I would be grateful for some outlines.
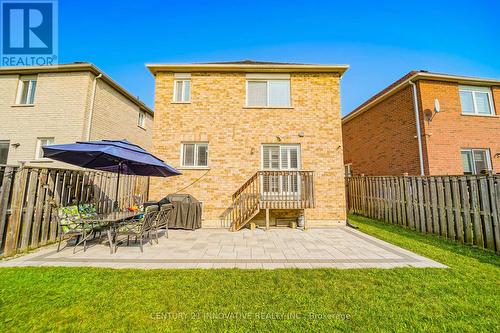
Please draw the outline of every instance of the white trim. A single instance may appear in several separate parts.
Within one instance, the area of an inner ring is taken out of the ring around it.
[[[473,113],[469,113],[463,112],[463,108],[461,104],[461,113],[461,114],[466,116],[470,115],[483,116],[492,116],[496,115],[496,113],[493,101],[491,87],[475,86],[471,86],[459,85],[459,99],[461,103],[460,92],[464,91],[465,92],[470,92],[472,96]],[[488,101],[490,109],[490,114],[484,114],[478,113],[477,103],[476,96],[476,92],[481,93],[486,93],[488,97]]]
[[[180,164],[181,168],[186,169],[209,169],[209,142],[205,141],[187,141],[185,142],[181,142],[180,159]],[[194,145],[194,152],[193,165],[184,165],[184,145],[187,145],[190,144]],[[208,148],[206,150],[207,152],[207,165],[198,165],[198,149],[200,145],[204,145]]]
[[[191,93],[192,89],[191,80],[189,79],[175,79],[174,82],[174,90],[172,98],[172,103],[190,103],[191,101]],[[182,82],[181,100],[177,101],[176,99],[177,93],[177,82]],[[189,96],[188,100],[184,100],[184,96],[186,83],[184,82],[189,82],[190,85]]]

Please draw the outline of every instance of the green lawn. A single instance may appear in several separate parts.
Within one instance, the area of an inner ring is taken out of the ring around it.
[[[448,265],[450,269],[418,268],[337,270],[333,269],[301,270],[119,270],[88,268],[0,268],[0,331],[43,331],[52,330],[75,331],[187,331],[330,331],[335,330],[368,332],[384,330],[397,331],[486,331],[491,332],[498,331],[500,326],[500,256],[487,252],[352,215],[350,219],[362,231]]]

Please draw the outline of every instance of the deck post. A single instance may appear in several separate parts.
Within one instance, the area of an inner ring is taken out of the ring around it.
[[[266,230],[269,230],[270,228],[270,215],[269,208],[266,208],[265,212],[266,220]]]

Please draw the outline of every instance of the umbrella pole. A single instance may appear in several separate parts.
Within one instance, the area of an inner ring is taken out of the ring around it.
[[[118,166],[118,172],[116,188],[115,199],[115,203],[114,207],[116,211],[118,210],[119,206],[118,202],[119,188],[120,177],[121,169],[121,161]]]

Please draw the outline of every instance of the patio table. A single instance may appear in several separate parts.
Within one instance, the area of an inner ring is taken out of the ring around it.
[[[110,253],[113,254],[113,246],[112,229],[114,230],[117,224],[123,221],[130,219],[137,218],[143,215],[145,213],[138,211],[134,212],[128,211],[122,211],[120,212],[112,212],[98,215],[94,217],[88,219],[89,223],[99,223],[100,225],[107,226],[107,233],[110,249]]]

